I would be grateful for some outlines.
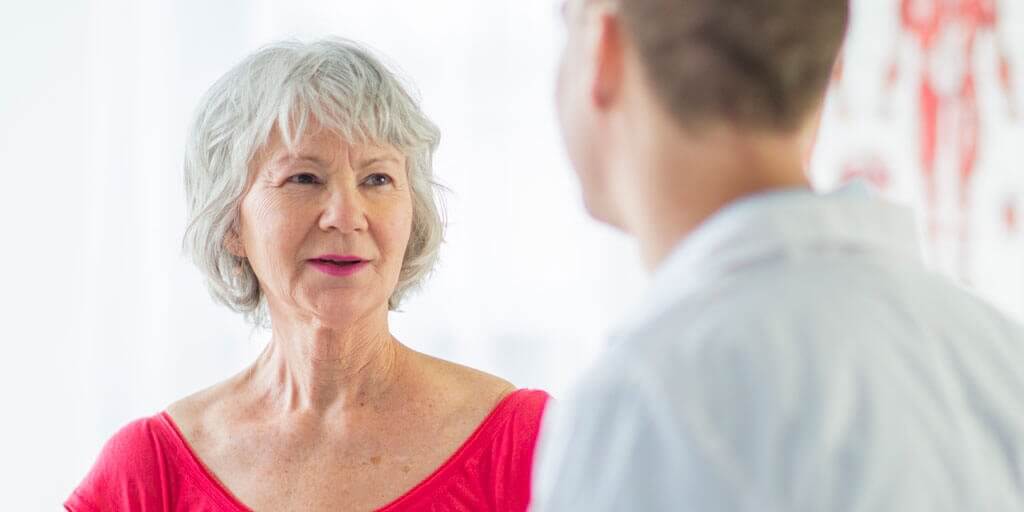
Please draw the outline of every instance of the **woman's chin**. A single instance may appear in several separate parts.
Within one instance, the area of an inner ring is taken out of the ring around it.
[[[317,301],[311,311],[318,323],[326,327],[339,327],[372,318],[377,314],[382,312],[386,313],[387,304],[368,300],[365,296],[344,297]]]

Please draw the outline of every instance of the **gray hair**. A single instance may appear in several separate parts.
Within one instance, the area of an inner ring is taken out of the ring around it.
[[[184,247],[205,276],[212,297],[259,325],[267,323],[266,306],[257,277],[246,259],[235,256],[225,246],[226,235],[238,226],[239,204],[247,186],[251,164],[276,128],[287,148],[297,145],[311,119],[352,143],[387,143],[405,154],[413,205],[413,216],[410,237],[396,289],[389,298],[389,309],[396,310],[405,294],[420,285],[436,264],[444,230],[443,212],[434,196],[439,186],[433,179],[432,158],[439,141],[439,132],[396,76],[366,49],[350,40],[334,38],[311,42],[285,41],[264,47],[242,61],[217,81],[201,100],[187,141],[184,168],[188,218]]]

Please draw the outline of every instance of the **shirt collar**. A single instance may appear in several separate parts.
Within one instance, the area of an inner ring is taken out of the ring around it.
[[[896,259],[921,264],[921,255],[913,216],[909,209],[879,200],[865,184],[855,182],[829,194],[818,194],[807,188],[782,189],[751,195],[728,204],[710,217],[688,236],[679,242],[654,272],[648,291],[642,297],[642,303],[630,311],[618,332],[638,327],[702,285],[738,268],[769,260],[792,259],[824,251],[853,251],[877,254],[888,260]]]

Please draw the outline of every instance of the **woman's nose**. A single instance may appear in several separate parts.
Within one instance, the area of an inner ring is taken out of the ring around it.
[[[364,207],[363,200],[356,185],[345,184],[332,190],[320,218],[320,228],[326,231],[335,229],[343,233],[349,233],[366,230],[367,224],[366,211]]]

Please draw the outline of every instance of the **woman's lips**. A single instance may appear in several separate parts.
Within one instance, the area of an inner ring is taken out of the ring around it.
[[[368,263],[367,261],[340,261],[317,259],[309,260],[310,265],[325,274],[337,277],[345,277],[353,275],[364,269]]]

